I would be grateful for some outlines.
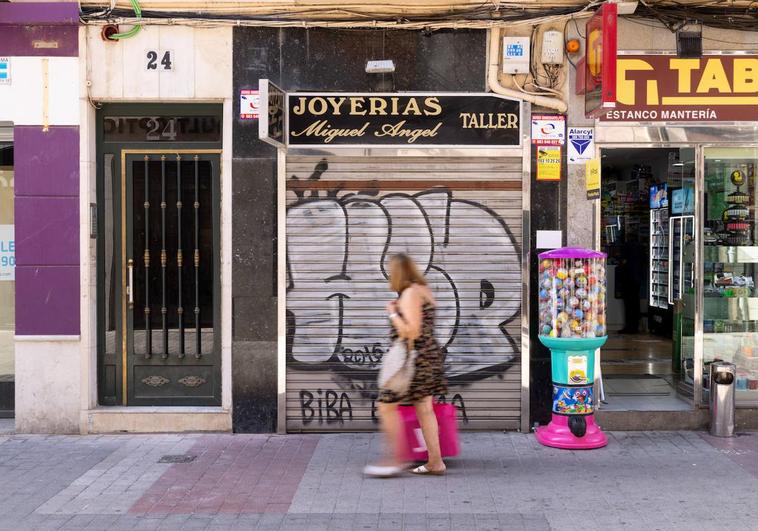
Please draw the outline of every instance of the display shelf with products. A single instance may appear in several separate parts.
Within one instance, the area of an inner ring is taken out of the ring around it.
[[[755,231],[756,212],[754,198],[758,190],[756,186],[756,164],[758,160],[758,148],[706,148],[705,153],[704,195],[706,199],[703,238],[703,364],[704,400],[707,396],[709,363],[718,360],[732,362],[737,366],[736,388],[738,404],[758,404],[758,291],[755,280],[758,269],[758,248]]]
[[[650,283],[649,290],[649,305],[658,308],[668,308],[669,302],[669,295],[668,291],[669,281],[668,273],[669,269],[668,209],[659,208],[650,210],[650,255],[649,278]]]

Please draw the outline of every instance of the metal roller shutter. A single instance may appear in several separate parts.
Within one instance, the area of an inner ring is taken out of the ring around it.
[[[406,252],[413,256],[426,275],[438,299],[436,336],[445,349],[449,391],[443,400],[456,404],[465,429],[518,429],[520,417],[521,368],[520,363],[521,251],[522,231],[521,158],[306,157],[287,156],[287,431],[350,431],[376,429],[375,380],[381,357],[388,345],[389,327],[384,306],[391,297],[385,275],[385,263],[394,252]]]

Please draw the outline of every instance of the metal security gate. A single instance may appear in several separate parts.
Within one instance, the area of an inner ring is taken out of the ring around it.
[[[438,300],[436,336],[446,351],[446,371],[450,383],[448,395],[437,398],[456,405],[464,429],[519,429],[521,418],[521,375],[520,352],[522,275],[522,158],[395,157],[297,156],[289,154],[286,161],[287,323],[286,417],[288,431],[342,431],[376,429],[376,373],[388,343],[389,326],[384,307],[391,297],[385,273],[387,259],[395,252],[409,252],[423,270]]]
[[[220,236],[219,197],[220,157],[216,151],[156,150],[122,150],[120,177],[111,181],[107,170],[106,181],[110,181],[115,215],[111,224],[112,244],[106,246],[105,279],[113,294],[106,318],[105,336],[106,358],[112,352],[114,371],[105,365],[101,374],[101,385],[113,387],[124,405],[220,405],[220,373],[219,256]]]

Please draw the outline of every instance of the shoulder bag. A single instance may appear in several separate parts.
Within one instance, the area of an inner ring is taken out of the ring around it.
[[[415,360],[417,356],[417,352],[413,347],[413,340],[405,340],[398,337],[393,343],[388,351],[383,355],[378,380],[378,385],[380,389],[389,391],[400,396],[404,395],[408,392],[415,373]]]

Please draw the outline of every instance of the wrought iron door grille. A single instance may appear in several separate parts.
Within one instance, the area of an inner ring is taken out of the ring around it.
[[[184,359],[188,354],[199,360],[213,349],[214,306],[213,301],[213,192],[211,163],[196,155],[187,157],[177,155],[145,155],[141,161],[134,163],[132,177],[133,214],[132,227],[132,256],[141,258],[142,265],[134,269],[134,307],[142,310],[133,312],[134,353],[148,360],[159,355],[161,360]],[[184,197],[193,197],[193,216],[184,216]],[[186,328],[185,313],[188,309],[192,314],[191,329]],[[157,264],[150,257],[157,253],[161,259]],[[189,253],[194,258],[189,264],[183,257]]]

